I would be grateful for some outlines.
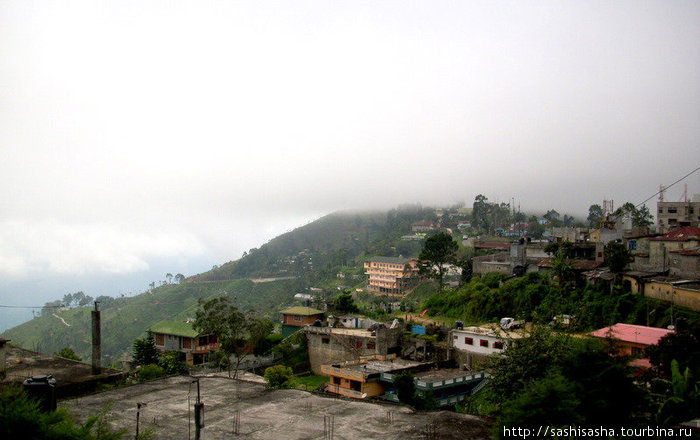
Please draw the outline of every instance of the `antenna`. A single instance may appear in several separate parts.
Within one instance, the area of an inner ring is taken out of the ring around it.
[[[659,198],[658,202],[664,202],[664,191],[667,189],[661,184],[660,183],[659,190]]]

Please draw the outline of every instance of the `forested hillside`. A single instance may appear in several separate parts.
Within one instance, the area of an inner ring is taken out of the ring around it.
[[[294,294],[314,286],[328,286],[338,282],[335,275],[340,271],[350,271],[352,276],[346,283],[357,284],[362,282],[361,260],[367,255],[397,255],[410,249],[402,249],[401,234],[409,233],[411,223],[429,217],[433,211],[418,205],[407,205],[388,212],[335,213],[279,236],[257,249],[252,249],[240,259],[222,265],[202,274],[192,276],[177,284],[167,284],[152,288],[137,296],[115,298],[101,297],[103,350],[104,362],[109,363],[129,349],[133,340],[142,335],[153,324],[164,319],[183,319],[194,316],[198,300],[227,294],[239,308],[277,319],[276,311],[292,302]],[[71,308],[45,308],[39,317],[4,332],[2,336],[23,347],[47,353],[70,347],[86,360],[90,353],[90,306]],[[414,241],[412,254],[417,254],[421,244]],[[263,282],[252,282],[258,278],[271,278],[275,280]]]

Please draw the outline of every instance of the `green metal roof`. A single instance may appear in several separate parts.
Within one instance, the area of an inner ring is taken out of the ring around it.
[[[193,324],[179,321],[172,321],[164,320],[153,325],[150,329],[153,333],[159,333],[193,338],[198,336],[200,333],[193,329],[192,325]]]
[[[287,309],[281,310],[280,313],[285,314],[297,315],[308,316],[320,314],[324,312],[313,308],[301,306],[296,306]]]

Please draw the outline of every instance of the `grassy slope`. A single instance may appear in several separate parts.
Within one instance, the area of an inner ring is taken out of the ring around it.
[[[236,301],[240,308],[245,310],[254,309],[260,314],[275,318],[278,306],[290,302],[295,292],[294,280],[285,280],[256,284],[248,280],[193,283],[185,283],[178,285],[166,285],[134,297],[118,299],[117,303],[102,310],[102,334],[104,362],[109,363],[130,347],[133,340],[143,335],[150,325],[164,319],[183,319],[194,316],[198,299],[221,295],[225,292]],[[51,314],[39,317],[6,331],[3,336],[19,346],[50,353],[67,346],[72,347],[81,358],[88,359],[90,355],[91,323],[90,307],[56,311],[55,314],[65,320],[69,327]]]

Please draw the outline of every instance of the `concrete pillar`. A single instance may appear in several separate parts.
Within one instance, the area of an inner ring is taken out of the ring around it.
[[[6,369],[6,343],[10,341],[5,339],[0,339],[0,378],[4,377]]]
[[[95,310],[92,311],[92,374],[96,375],[101,373],[101,319],[100,312],[98,309],[98,302],[95,302]]]

